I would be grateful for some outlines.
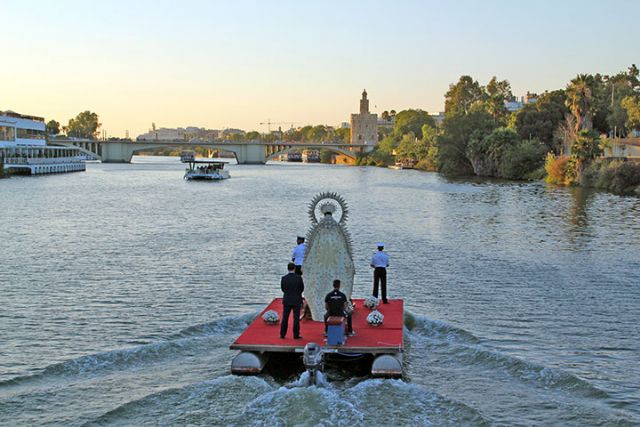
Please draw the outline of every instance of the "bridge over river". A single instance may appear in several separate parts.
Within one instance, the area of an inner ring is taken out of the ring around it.
[[[212,150],[227,151],[235,154],[238,164],[262,164],[290,151],[309,149],[325,149],[354,159],[359,153],[372,151],[373,146],[364,144],[332,143],[288,143],[280,141],[271,143],[254,141],[248,142],[192,141],[174,141],[170,140],[144,141],[107,141],[72,139],[54,139],[49,141],[50,145],[79,147],[84,154],[106,163],[129,163],[134,155],[141,152],[165,148],[192,149],[196,147],[206,147]]]

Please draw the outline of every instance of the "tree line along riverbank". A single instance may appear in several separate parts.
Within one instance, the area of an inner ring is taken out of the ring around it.
[[[612,145],[607,135],[623,137],[640,128],[640,85],[638,68],[633,64],[628,70],[614,75],[582,74],[571,80],[564,89],[544,92],[535,102],[527,104],[517,111],[511,113],[504,102],[514,100],[509,82],[493,77],[485,87],[469,76],[462,76],[445,94],[445,119],[439,124],[425,111],[409,109],[396,113],[393,128],[383,130],[382,139],[374,151],[358,158],[357,164],[387,166],[399,159],[409,159],[417,169],[440,172],[446,175],[492,177],[519,180],[545,180],[556,185],[579,185],[603,189],[622,195],[640,195],[640,164],[622,159],[602,158],[603,150]]]

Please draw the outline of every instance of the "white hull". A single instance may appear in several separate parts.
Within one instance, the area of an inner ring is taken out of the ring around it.
[[[224,171],[220,171],[212,173],[188,172],[184,174],[184,179],[189,180],[219,180],[228,179],[230,176],[228,172]]]

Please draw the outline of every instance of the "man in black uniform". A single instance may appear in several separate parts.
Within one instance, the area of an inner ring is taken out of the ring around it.
[[[339,290],[341,285],[340,279],[335,279],[333,283],[334,290],[326,295],[325,300],[325,307],[327,311],[324,316],[325,328],[325,335],[327,331],[327,319],[331,316],[347,317],[347,333],[350,335],[354,335],[352,327],[352,318],[350,313],[346,312],[347,302],[347,296]]]
[[[296,267],[294,263],[289,263],[287,268],[289,273],[281,278],[281,288],[283,292],[283,310],[280,334],[281,339],[285,337],[287,332],[289,315],[293,310],[293,339],[300,339],[300,311],[302,303],[302,294],[304,290],[304,284],[301,276],[294,273]]]

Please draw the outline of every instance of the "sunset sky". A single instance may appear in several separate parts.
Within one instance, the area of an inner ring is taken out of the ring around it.
[[[336,125],[349,119],[349,114],[357,111],[360,94],[366,87],[373,112],[419,108],[435,113],[443,110],[444,92],[463,74],[469,74],[484,84],[494,75],[510,81],[515,95],[561,88],[578,73],[615,73],[640,62],[638,36],[640,1],[499,1],[232,1],[0,1],[2,56],[0,63],[0,109],[53,118],[64,124],[79,112],[87,109],[98,113],[109,136],[123,136],[128,129],[132,137],[147,131],[153,121],[159,127],[197,126],[218,129],[229,127],[266,131],[259,123],[267,121]]]

